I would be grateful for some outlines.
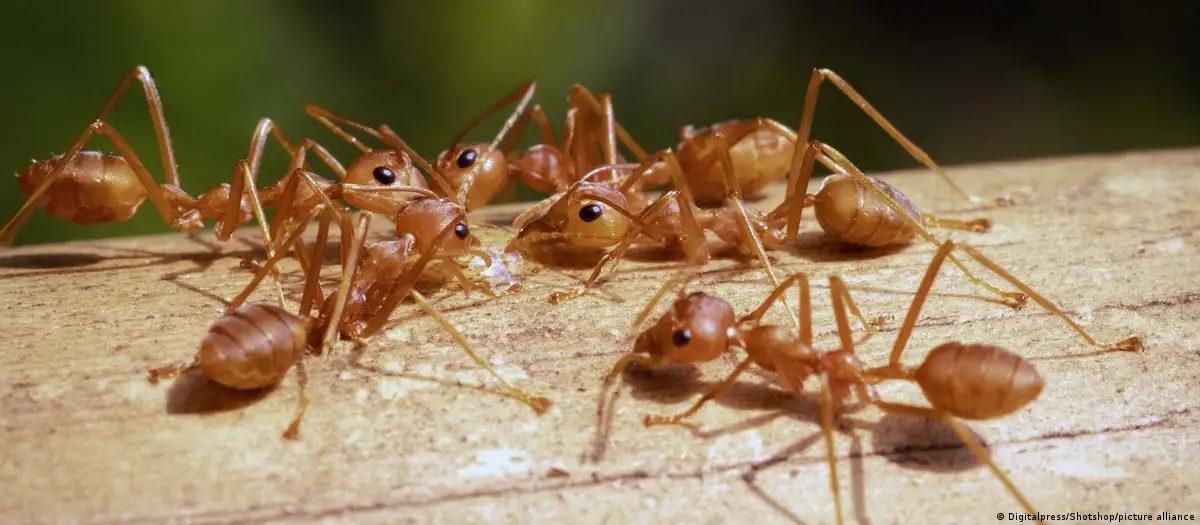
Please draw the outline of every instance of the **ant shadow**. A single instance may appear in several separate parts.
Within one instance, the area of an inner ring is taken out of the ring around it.
[[[843,243],[823,232],[815,231],[805,231],[798,234],[795,243],[789,245],[787,251],[793,256],[814,263],[839,262],[854,262],[884,258],[902,252],[912,244],[903,244],[874,248],[860,247]]]
[[[483,385],[468,384],[457,380],[448,380],[440,377],[414,374],[403,371],[388,370],[362,362],[367,350],[367,345],[359,345],[351,353],[347,365],[351,368],[378,376],[406,379],[434,383],[441,386],[471,390],[479,393],[521,402],[521,400],[507,392],[495,390]]]
[[[105,256],[90,252],[32,253],[0,257],[0,268],[32,270],[0,275],[0,279],[11,279],[39,275],[63,275],[115,271],[173,264],[182,261],[189,261],[195,264],[195,268],[171,274],[175,276],[206,271],[213,263],[224,258],[237,257],[247,258],[261,256],[265,253],[263,248],[245,239],[238,240],[249,247],[238,250],[224,251],[221,246],[194,235],[188,235],[186,239],[204,249],[182,253],[162,253],[151,250],[97,245],[96,249],[122,253],[114,256]],[[140,260],[149,258],[154,259],[150,261],[94,267],[101,262],[115,260]]]
[[[226,387],[206,378],[200,369],[194,368],[175,377],[167,392],[166,410],[168,414],[190,414],[199,415],[237,410],[258,402],[276,389],[278,385],[274,385],[252,390],[239,390]]]
[[[982,466],[982,462],[964,445],[951,428],[938,421],[920,417],[886,414],[877,421],[871,422],[849,416],[871,405],[860,403],[846,406],[835,418],[834,431],[852,439],[848,457],[852,505],[860,523],[870,523],[867,510],[864,457],[878,456],[905,468],[941,473],[961,472]],[[694,367],[673,366],[656,372],[634,364],[626,369],[612,396],[600,395],[597,413],[597,431],[589,458],[596,463],[603,459],[611,426],[613,407],[621,390],[628,390],[632,397],[667,404],[674,404],[691,399],[716,387],[719,381],[699,381],[700,372]],[[683,424],[695,437],[706,440],[761,428],[785,416],[816,428],[820,428],[820,402],[815,392],[792,396],[767,382],[738,381],[721,399],[712,402],[734,410],[770,410],[765,413],[720,428],[706,429]],[[803,453],[822,440],[822,433],[818,430],[791,444],[766,459],[752,463],[742,477],[750,491],[792,523],[805,523],[780,500],[755,482],[759,473]],[[870,450],[866,451],[859,431],[871,432]],[[990,454],[990,445],[969,427],[968,431]]]

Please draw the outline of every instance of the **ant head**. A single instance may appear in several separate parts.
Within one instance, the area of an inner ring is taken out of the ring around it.
[[[453,257],[464,253],[467,249],[479,244],[479,240],[471,233],[466,214],[462,207],[447,199],[418,198],[404,204],[398,213],[395,222],[397,232],[411,234],[415,237],[416,249],[419,253],[425,253],[436,248],[442,256]],[[432,245],[440,233],[448,229],[452,230],[444,236],[437,247]]]
[[[407,154],[393,150],[377,150],[363,153],[348,168],[343,183],[352,185],[383,187],[400,186],[413,186],[428,189],[426,182],[420,171],[416,168]],[[346,192],[345,200],[358,208],[391,216],[399,212],[402,205],[412,198],[411,192]]]
[[[487,203],[502,189],[509,179],[508,165],[503,151],[497,148],[490,148],[488,144],[479,143],[475,144],[457,145],[439,154],[434,165],[435,169],[446,177],[452,188],[461,195],[463,186],[470,185],[466,190],[466,200],[465,207],[469,211]],[[457,196],[450,195],[445,197],[454,198]]]
[[[624,195],[608,184],[578,183],[557,199],[544,214],[524,227],[518,237],[528,232],[556,233],[565,236],[570,244],[590,248],[603,248],[611,246],[626,234],[635,220],[630,212]]]
[[[664,313],[655,324],[640,334],[635,345],[635,352],[649,353],[655,363],[661,366],[673,363],[695,363],[709,361],[718,357],[730,347],[732,339],[736,338],[735,317],[732,306],[722,299],[700,292],[695,292],[677,299],[670,310]]]

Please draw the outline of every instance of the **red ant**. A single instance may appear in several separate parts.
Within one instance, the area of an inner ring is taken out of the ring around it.
[[[808,376],[820,378],[821,423],[838,523],[843,523],[833,444],[833,420],[851,394],[888,412],[916,415],[938,420],[950,427],[980,461],[987,465],[1028,513],[1037,514],[1032,505],[996,466],[984,448],[954,418],[978,420],[992,419],[1012,414],[1037,398],[1044,384],[1032,364],[1020,356],[992,345],[948,342],[933,349],[919,368],[904,367],[900,360],[940,267],[957,246],[950,240],[940,247],[920,284],[886,366],[867,368],[857,357],[846,312],[847,307],[862,319],[842,278],[830,276],[830,289],[841,348],[825,352],[814,350],[809,280],[803,272],[793,275],[776,287],[757,309],[735,322],[734,310],[726,301],[699,291],[684,295],[681,290],[672,308],[638,336],[632,352],[619,360],[606,380],[609,384],[632,362],[657,370],[669,364],[693,364],[713,360],[737,346],[744,349],[747,355],[727,377],[684,412],[671,416],[644,416],[644,425],[678,424],[698,411],[703,405],[726,394],[739,376],[752,365],[777,374],[779,386],[790,394],[799,395]],[[1100,345],[1050,301],[968,245],[956,245],[974,259],[1004,278],[1054,315],[1066,321],[1089,345],[1100,347],[1100,352],[1144,350],[1140,338],[1132,337],[1113,345]],[[793,337],[786,328],[759,322],[767,310],[794,282],[799,288],[799,334]],[[931,407],[886,402],[879,397],[873,386],[891,379],[917,383]],[[663,293],[685,279],[670,279],[640,313],[633,327],[639,327]]]

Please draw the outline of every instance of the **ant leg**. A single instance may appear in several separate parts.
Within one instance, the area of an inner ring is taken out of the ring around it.
[[[1081,327],[1066,315],[1060,308],[1003,268],[985,256],[972,246],[960,243],[959,247],[975,260],[1010,283],[1033,299],[1038,304],[1054,315],[1062,319],[1090,345],[1102,348],[1104,352],[1123,351],[1140,352],[1144,350],[1143,344],[1138,337],[1131,337],[1111,345],[1103,345],[1098,343]]]
[[[149,369],[148,381],[152,384],[156,384],[161,380],[171,378],[186,372],[191,369],[199,366],[199,356],[197,355],[191,361],[184,363]]]
[[[786,235],[788,239],[795,239],[799,233],[799,225],[802,218],[803,210],[808,204],[808,196],[807,189],[811,180],[817,151],[815,145],[806,142],[802,147],[798,142],[794,150],[793,159],[784,203],[779,208],[788,207]]]
[[[138,66],[125,76],[111,95],[96,120],[106,120],[108,115],[115,107],[121,96],[134,79],[141,83],[143,88],[157,140],[160,146],[160,152],[163,165],[166,172],[166,183],[180,188],[180,179],[177,165],[160,96],[153,78],[147,68],[143,66]]]
[[[295,177],[301,173],[310,173],[306,168],[308,151],[312,150],[324,163],[334,171],[339,180],[344,180],[346,175],[345,168],[323,146],[309,139],[305,139],[301,143],[292,157],[292,161],[284,178],[261,192],[271,194],[265,200],[277,208],[275,219],[271,225],[271,234],[277,237],[279,229],[285,220],[291,217],[292,209],[295,207],[299,181]],[[261,151],[251,153],[251,163],[261,162]],[[315,193],[325,195],[313,182],[309,186],[315,188]],[[278,190],[281,183],[283,188],[282,193]]]
[[[306,285],[301,298],[299,312],[300,316],[309,316],[314,306],[319,310],[323,304],[313,304],[322,302],[324,294],[320,284],[320,269],[323,262],[328,236],[330,224],[332,217],[330,212],[321,213],[317,238],[313,246],[311,257],[308,261],[300,262],[306,273]],[[298,256],[304,252],[302,245],[298,245],[296,252]]]
[[[906,212],[888,195],[875,184],[848,159],[838,151],[826,144],[814,141],[815,145],[838,165],[846,169],[848,174],[861,184],[872,191],[875,195],[909,224],[918,235],[936,246],[942,246],[941,242],[916,219]],[[1018,310],[1023,307],[1027,299],[1026,295],[1015,292],[1005,292],[976,276],[958,259],[951,254],[947,257],[963,271],[967,278],[976,284],[1001,297],[1005,304],[1014,310]]]
[[[534,397],[512,386],[495,371],[488,362],[480,357],[457,329],[439,314],[435,308],[430,305],[422,294],[415,290],[410,290],[410,295],[419,306],[439,323],[475,362],[485,369],[490,375],[494,377],[508,394],[518,400],[528,405],[539,415],[545,414],[550,405],[550,401],[543,397]]]
[[[316,209],[324,209],[329,211],[337,221],[343,239],[349,233],[353,233],[350,215],[342,210],[332,199],[315,181],[311,173],[301,171],[298,175],[304,183],[308,185],[310,189],[320,202]],[[348,246],[341,245],[341,263],[344,267],[348,260]],[[386,188],[387,191],[406,191],[407,187],[396,186]],[[313,254],[320,260],[324,260],[324,252]],[[335,188],[348,186],[339,184]]]
[[[536,86],[533,81],[527,81],[475,116],[452,138],[449,150],[453,150],[466,136],[472,129],[505,106],[519,100],[514,111],[502,127],[489,147],[489,151],[497,148],[504,140],[507,133],[513,129],[525,113],[525,109],[535,93]]]
[[[243,303],[288,251],[284,249],[280,249],[260,267],[251,281],[243,290],[226,308],[226,313],[232,312]],[[315,208],[308,216],[292,225],[291,229],[285,237],[287,239],[280,246],[292,245],[294,240],[299,239],[310,222],[321,210]]]
[[[799,314],[798,323],[798,335],[801,342],[806,346],[811,348],[813,341],[811,314],[811,292],[809,279],[805,273],[801,272],[790,276],[780,283],[754,311],[738,320],[736,324],[741,325],[745,323],[758,323],[776,300],[781,300],[787,289],[792,283],[796,283],[799,289],[798,298]]]
[[[229,206],[224,217],[219,222],[217,228],[217,237],[223,241],[228,240],[238,223],[241,215],[241,196],[244,191],[248,194],[254,215],[260,228],[264,249],[268,258],[274,257],[274,249],[271,236],[262,206],[255,188],[255,183],[249,164],[246,160],[238,160],[237,167],[238,174],[234,176],[229,193]],[[271,273],[275,284],[277,303],[281,308],[284,304],[284,300],[282,287],[277,270]]]
[[[866,320],[856,306],[843,280],[838,276],[831,276],[829,280],[832,303],[841,349],[854,355],[856,343],[853,339],[846,311],[850,310],[860,321],[868,332],[865,338],[858,343],[863,343],[875,335],[876,331]]]
[[[868,321],[857,306],[851,295],[848,287],[841,277],[836,275],[829,278],[831,296],[833,296],[833,307],[837,310],[842,310],[842,315],[844,318],[844,309],[848,309],[853,316],[860,322],[867,333],[864,338],[854,343],[860,345],[865,343],[879,332],[876,325],[882,322],[882,316],[874,322]]]
[[[601,96],[600,128],[602,133],[599,143],[601,150],[604,164],[609,165],[617,164],[617,144],[614,125],[615,121],[614,110],[610,93],[603,93]],[[615,180],[617,177],[617,171],[610,171],[610,180]]]
[[[308,378],[307,372],[304,366],[303,359],[299,359],[296,364],[299,393],[298,404],[292,419],[283,434],[283,438],[290,440],[299,440],[299,428],[308,408],[310,401],[306,393]]]
[[[600,160],[593,149],[596,144],[594,115],[602,112],[591,112],[584,110],[578,110],[574,115],[574,135],[570,147],[569,154],[574,163],[574,172],[577,178],[588,171],[591,167],[600,164]]]
[[[643,424],[647,427],[659,425],[678,424],[683,420],[693,415],[708,402],[721,399],[732,387],[737,377],[741,375],[753,362],[753,358],[747,356],[738,364],[736,368],[713,389],[703,396],[686,411],[671,416],[647,415],[643,417]]]
[[[523,131],[523,128],[528,125],[528,121],[532,119],[539,130],[541,143],[554,149],[558,149],[559,145],[554,133],[553,128],[544,112],[543,108],[539,105],[535,103],[522,117],[518,124],[521,128],[520,129],[514,128],[514,133],[511,134],[501,147],[506,154],[514,148],[517,140]]]
[[[985,233],[991,230],[992,224],[992,220],[985,218],[981,218],[965,221],[961,220],[940,218],[927,214],[921,214],[925,227],[938,228],[956,229],[980,233]]]
[[[619,141],[632,152],[637,160],[641,161],[649,156],[646,152],[619,123],[614,120],[613,123],[614,132]],[[585,87],[577,84],[570,88],[571,94],[576,95],[589,106],[592,112],[599,114],[604,112],[599,101],[596,96]]]
[[[681,221],[685,236],[683,240],[685,252],[694,253],[704,252],[704,255],[697,255],[698,260],[697,264],[707,263],[707,251],[705,234],[696,216],[696,211],[693,207],[694,201],[681,165],[673,151],[667,149],[660,153],[666,164],[670,179],[674,187],[679,193],[676,199],[680,211]],[[647,160],[640,166],[647,167],[651,166],[653,161]],[[635,173],[629,180],[633,180],[641,174]],[[623,187],[623,191],[630,186]]]
[[[364,153],[372,151],[371,148],[362,143],[358,138],[345,131],[338,123],[346,125],[364,132],[382,141],[380,134],[374,129],[328,111],[321,107],[314,104],[305,104],[305,110],[308,115],[315,119],[332,132]]]
[[[329,323],[323,335],[320,353],[325,354],[327,349],[331,347],[342,323],[342,315],[349,298],[349,291],[355,277],[360,251],[364,246],[370,223],[371,213],[363,212],[359,214],[357,227],[352,227],[352,236],[347,261],[343,266],[343,274],[339,285]],[[314,261],[314,270],[312,278],[318,273],[319,264]]]
[[[931,261],[910,305],[908,312],[898,334],[889,359],[888,370],[895,371],[900,371],[900,360],[914,329],[922,307],[927,298],[941,266],[956,245],[953,241],[948,241],[939,247],[939,249]]]
[[[714,133],[714,138],[717,144],[716,150],[719,161],[726,175],[726,183],[727,187],[726,204],[732,203],[741,220],[737,223],[742,230],[743,240],[748,240],[753,252],[765,269],[768,278],[772,286],[779,287],[779,281],[745,209],[738,180],[733,168],[733,164],[729,151],[729,145],[722,133]],[[799,326],[799,320],[795,317],[795,313],[783,303],[784,308],[795,325]]]
[[[1033,506],[1005,474],[995,465],[986,449],[961,424],[948,414],[929,408],[905,404],[880,401],[875,401],[872,403],[888,413],[908,415],[936,420],[941,422],[950,428],[976,457],[980,462],[984,463],[1001,482],[1025,510],[1029,514],[1037,516],[1037,512]],[[1043,523],[1038,519],[1036,523]]]
[[[836,456],[833,439],[834,415],[834,401],[832,397],[832,390],[828,373],[821,374],[821,387],[819,392],[820,416],[822,432],[825,444],[826,458],[829,465],[829,479],[831,491],[834,499],[837,524],[843,525],[843,513],[840,495],[840,486],[838,480]]]
[[[819,88],[823,80],[828,80],[857,105],[917,161],[932,170],[948,184],[954,192],[964,199],[974,203],[980,201],[978,197],[971,195],[964,190],[941,168],[933,161],[931,157],[905,136],[843,79],[831,70],[825,69],[814,69],[808,85],[801,120],[797,130],[797,143],[807,143],[810,137]],[[996,206],[1012,206],[1012,199],[1005,195],[995,197]]]
[[[273,136],[295,161],[297,154],[301,156],[300,165],[303,166],[303,153],[307,148],[301,146],[298,151],[276,123],[267,117],[259,121],[252,135],[248,154],[244,162],[249,164],[245,167],[238,165],[239,174],[235,174],[227,199],[226,210],[218,218],[216,233],[218,239],[225,241],[229,239],[239,223],[243,193],[250,199],[253,211],[263,233],[268,257],[272,255],[270,241],[272,232],[268,232],[264,218],[262,199],[257,188],[257,180],[260,173],[262,158],[265,152],[268,136]]]

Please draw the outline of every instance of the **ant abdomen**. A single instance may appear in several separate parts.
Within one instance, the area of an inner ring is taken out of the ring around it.
[[[703,129],[691,128],[680,130],[682,142],[679,147],[679,160],[689,179],[689,185],[697,204],[706,207],[716,207],[722,204],[726,196],[726,175],[720,163],[714,162],[702,170],[695,169],[701,159],[711,156],[720,145],[714,140],[717,132],[735,136],[739,131],[748,127],[758,127],[733,144],[729,144],[729,152],[740,189],[745,197],[758,197],[768,186],[785,177],[791,162],[794,146],[794,137],[789,137],[772,128],[759,126],[760,119],[747,120],[722,122]]]
[[[899,213],[891,208],[868,188],[859,183],[849,175],[835,174],[826,178],[814,198],[815,215],[822,229],[829,235],[844,243],[867,247],[881,247],[911,242],[917,233]],[[870,180],[918,222],[922,221],[922,214],[907,196],[886,182],[871,178]]]
[[[147,196],[147,192],[126,160],[120,156],[84,150],[78,154],[56,179],[39,203],[48,213],[65,220],[84,225],[114,224],[125,221],[134,215]],[[30,168],[18,174],[18,184],[26,195],[31,195],[62,162],[63,156],[59,155],[48,160],[35,162]]]
[[[298,316],[278,307],[264,304],[254,304],[241,307],[222,317],[213,325],[201,344],[198,359],[205,376],[226,387],[243,390],[260,388],[278,383],[296,361],[300,359],[308,345],[308,335],[316,321],[311,318]]]
[[[1044,381],[1030,362],[1018,355],[993,345],[950,342],[934,348],[913,376],[933,407],[963,419],[982,420],[1001,417],[1017,411],[1036,398],[1044,387]]]

